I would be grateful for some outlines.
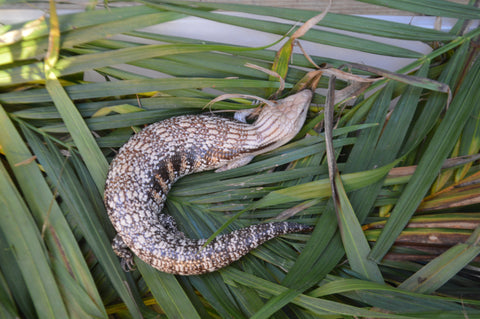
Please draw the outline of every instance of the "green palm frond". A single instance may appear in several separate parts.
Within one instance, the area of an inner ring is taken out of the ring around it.
[[[270,241],[225,269],[202,276],[175,276],[159,272],[136,258],[136,270],[125,274],[109,243],[115,234],[103,205],[103,188],[108,165],[118,148],[143,126],[175,115],[208,112],[207,103],[222,93],[250,94],[266,98],[280,87],[279,81],[265,73],[245,66],[246,62],[268,69],[278,65],[285,73],[285,96],[315,68],[302,52],[284,50],[277,57],[276,40],[255,47],[161,34],[148,27],[189,17],[263,32],[273,39],[287,36],[318,12],[225,3],[148,0],[120,5],[115,0],[95,9],[91,3],[81,11],[56,16],[53,0],[49,17],[0,28],[0,318],[57,318],[156,317],[160,315],[177,318],[311,318],[369,317],[374,318],[471,318],[480,317],[479,262],[480,223],[478,197],[480,134],[480,64],[478,45],[480,30],[474,22],[480,20],[480,10],[476,6],[437,0],[363,1],[426,15],[458,19],[449,32],[363,17],[329,13],[300,39],[301,44],[311,43],[375,59],[402,62],[398,70],[387,71],[334,57],[324,57],[321,49],[306,49],[311,59],[324,69],[306,123],[299,135],[285,146],[257,157],[249,165],[220,173],[208,172],[188,176],[175,183],[164,208],[176,219],[182,231],[191,238],[208,238],[218,231],[226,231],[286,215],[299,222],[316,226],[312,234],[293,234]],[[338,192],[337,211],[332,200],[322,121],[327,92],[335,88],[333,146],[339,173],[335,178]],[[254,107],[242,98],[213,103],[212,109],[231,111]],[[421,44],[424,52],[403,46],[414,41]],[[378,77],[376,81],[360,86],[355,80]],[[92,76],[106,81],[88,80]]]

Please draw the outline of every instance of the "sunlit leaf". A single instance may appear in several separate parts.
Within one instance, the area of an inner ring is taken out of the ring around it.
[[[480,16],[477,5],[440,0],[363,1],[430,16],[439,23],[451,18],[454,24],[450,31],[359,16],[315,12],[311,10],[227,3],[147,0],[140,3],[118,2],[75,4],[76,10],[56,15],[53,5],[69,8],[70,4],[51,1],[52,9],[39,19],[0,27],[0,155],[1,159],[0,198],[0,317],[57,318],[155,318],[159,316],[193,318],[348,317],[389,318],[475,318],[479,316],[478,179],[478,111],[480,68],[477,44],[480,30],[475,23]],[[189,175],[176,182],[167,197],[164,213],[172,215],[187,238],[206,238],[250,225],[284,218],[315,227],[312,233],[285,235],[265,243],[225,269],[201,276],[175,276],[163,274],[137,259],[136,271],[125,273],[110,244],[115,233],[103,203],[103,190],[108,164],[122,145],[145,125],[177,115],[204,113],[230,117],[234,111],[259,107],[245,99],[233,98],[204,107],[222,93],[253,95],[265,100],[282,85],[265,70],[275,69],[282,75],[286,88],[277,95],[286,96],[322,72],[303,127],[292,142],[255,158],[248,165],[219,173],[212,171]],[[326,103],[333,111],[333,157],[337,167],[338,216],[331,198],[323,123]],[[212,23],[211,33],[228,30],[227,40],[205,39],[190,32],[188,21]],[[285,50],[272,49],[273,40],[254,48],[243,45],[248,30],[259,31],[285,46]],[[355,63],[379,60],[403,62],[399,70]],[[177,36],[155,25],[167,22],[179,27]],[[308,59],[296,45],[297,41],[305,48]],[[317,8],[325,12],[325,3]]]

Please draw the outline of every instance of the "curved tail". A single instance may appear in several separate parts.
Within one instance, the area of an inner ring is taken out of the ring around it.
[[[306,225],[290,222],[274,222],[252,225],[217,237],[207,245],[204,246],[206,239],[194,240],[184,238],[184,244],[181,252],[175,251],[158,256],[149,262],[156,268],[162,271],[174,274],[189,275],[196,275],[205,273],[215,271],[239,259],[260,245],[269,240],[284,234],[300,232],[309,232],[313,230],[313,227]]]

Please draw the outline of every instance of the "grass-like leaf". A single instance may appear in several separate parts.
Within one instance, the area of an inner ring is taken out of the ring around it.
[[[470,105],[473,105],[480,97],[480,92],[475,89],[480,83],[480,60],[476,60],[472,66],[468,76],[459,88],[459,90],[439,127],[423,157],[419,163],[417,169],[406,187],[393,212],[390,220],[376,244],[372,249],[371,258],[377,261],[381,259],[393,243],[395,238],[406,224],[430,186],[439,170],[444,160],[452,150],[454,142],[458,139],[462,129],[471,113]]]
[[[168,317],[208,318],[331,317],[407,318],[478,317],[478,247],[479,113],[480,61],[477,45],[480,29],[467,23],[480,16],[477,6],[437,0],[364,1],[419,13],[457,19],[450,32],[364,17],[228,3],[147,0],[133,5],[109,1],[103,8],[90,3],[84,11],[56,16],[53,1],[49,16],[0,28],[0,260],[0,317],[57,318],[156,317],[160,313]],[[285,83],[284,97],[314,78],[319,82],[304,126],[292,142],[256,158],[246,166],[219,173],[211,171],[186,176],[174,184],[163,209],[174,217],[186,237],[207,238],[252,224],[284,218],[315,226],[312,234],[291,234],[269,241],[221,271],[201,276],[167,276],[138,260],[137,270],[125,274],[109,243],[115,234],[103,205],[103,187],[108,164],[120,146],[145,125],[176,115],[216,112],[229,117],[233,111],[258,107],[241,98],[222,101],[205,110],[208,101],[225,92],[267,98],[280,87],[279,81],[260,69],[280,71]],[[182,17],[194,17],[195,21],[241,27],[230,34],[230,43],[162,34],[152,26],[166,22],[183,23]],[[336,215],[328,173],[323,122],[325,102],[334,110],[331,160],[337,164],[337,211]],[[253,48],[236,44],[234,38],[244,37],[245,30],[261,31],[276,39]],[[400,70],[385,71],[376,66],[354,64],[364,56],[404,63]],[[354,53],[351,61],[324,57],[325,51],[313,49],[319,44]],[[291,34],[311,28],[299,38],[310,57],[296,51]],[[406,49],[407,41],[421,42],[422,50]],[[270,47],[285,40],[287,49],[278,53]],[[86,75],[94,75],[107,81],[90,81]],[[301,24],[316,16],[315,26]],[[316,71],[311,61],[323,67]],[[255,63],[257,70],[244,66]]]
[[[0,166],[1,180],[0,188],[2,192],[2,231],[11,247],[15,247],[16,260],[27,285],[30,294],[36,296],[34,303],[37,313],[41,318],[56,317],[60,316],[67,317],[67,311],[62,299],[58,286],[50,284],[56,281],[49,266],[49,260],[42,242],[40,233],[36,227],[35,223],[32,218],[25,203],[17,191],[4,166]],[[15,211],[16,215],[12,215]]]
[[[441,0],[438,1],[434,0],[426,0],[421,3],[409,0],[403,0],[392,2],[384,0],[362,0],[360,1],[378,5],[383,5],[392,8],[435,16],[456,17],[462,16],[460,17],[467,19],[478,19],[480,16],[480,10],[477,8],[453,2]]]
[[[148,283],[150,289],[156,300],[165,312],[168,317],[183,318],[200,318],[200,317],[182,287],[174,276],[170,274],[160,273],[150,266],[143,263],[140,259],[136,259],[136,263],[142,275]]]
[[[479,226],[465,243],[460,243],[451,248],[425,266],[402,283],[399,288],[422,293],[431,293],[446,283],[451,277],[462,269],[476,257],[480,254],[480,228]]]
[[[366,17],[330,13],[317,23],[320,26],[342,30],[365,33],[383,37],[403,39],[411,39],[428,41],[453,39],[452,35],[435,30],[417,27],[413,25],[373,19],[364,18]],[[243,12],[261,15],[266,15],[296,21],[305,21],[317,14],[311,11],[292,8],[286,10],[279,8],[254,5],[244,5],[229,3],[200,3],[199,5],[204,7]],[[182,1],[174,1],[178,3],[182,3]]]

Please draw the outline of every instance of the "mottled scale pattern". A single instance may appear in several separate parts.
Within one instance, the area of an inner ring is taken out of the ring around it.
[[[150,125],[135,135],[121,148],[111,164],[107,178],[104,199],[110,219],[117,232],[113,245],[115,252],[120,256],[125,267],[130,268],[133,264],[133,253],[147,263],[164,272],[186,275],[200,274],[217,270],[240,258],[264,242],[282,234],[310,231],[312,227],[290,222],[277,222],[254,225],[217,237],[205,247],[205,239],[190,239],[178,230],[175,220],[170,216],[162,213],[167,194],[173,183],[181,177],[192,173],[214,169],[221,171],[245,165],[256,155],[269,151],[284,144],[297,134],[304,122],[312,94],[308,89],[263,107],[255,123],[249,124],[213,115],[192,115],[175,117]]]

